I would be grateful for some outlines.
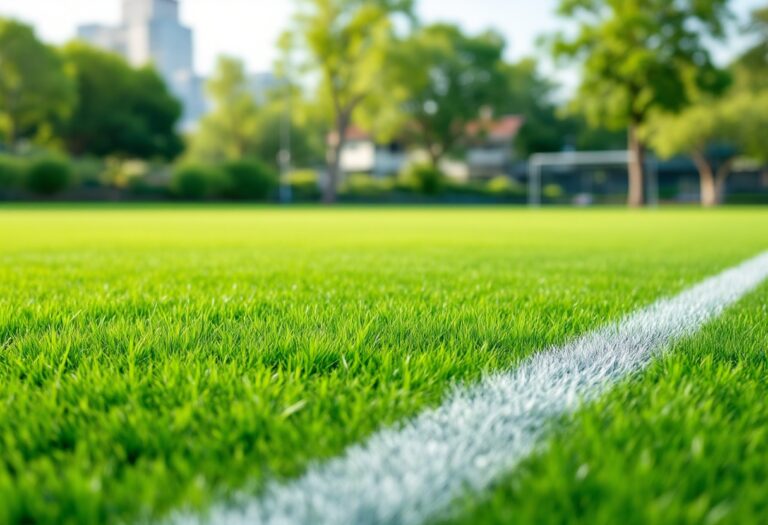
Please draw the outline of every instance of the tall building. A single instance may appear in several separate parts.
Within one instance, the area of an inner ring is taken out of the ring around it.
[[[182,103],[184,107],[183,128],[188,129],[194,126],[205,111],[205,100],[202,79],[195,74],[194,67],[193,35],[192,30],[181,23],[179,15],[179,0],[123,0],[122,11],[122,23],[118,26],[108,26],[93,24],[81,26],[78,30],[78,37],[93,45],[123,55],[133,66],[153,65],[164,79],[172,92]]]

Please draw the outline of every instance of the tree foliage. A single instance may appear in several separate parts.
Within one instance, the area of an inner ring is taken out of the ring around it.
[[[574,39],[560,34],[554,41],[555,56],[583,60],[581,84],[573,104],[590,119],[591,123],[617,128],[643,122],[652,110],[678,111],[688,106],[695,91],[722,92],[727,85],[727,79],[713,63],[704,42],[707,35],[724,36],[724,23],[729,17],[726,0],[560,0],[559,13],[578,22],[580,30]]]
[[[768,7],[764,7],[753,12],[747,31],[756,38],[756,42],[736,60],[732,67],[736,81],[737,87],[748,89],[768,89]]]
[[[65,118],[70,112],[75,99],[74,86],[71,76],[67,74],[63,62],[55,50],[39,41],[31,27],[15,21],[0,18],[0,133],[11,148],[15,148],[19,141],[50,137],[53,124]]]
[[[274,93],[259,109],[257,126],[253,146],[253,155],[274,167],[278,167],[279,154],[283,146],[281,134],[286,124],[289,126],[291,158],[292,162],[298,165],[309,166],[322,165],[325,161],[325,137],[327,128],[317,114],[316,108],[312,108],[312,102],[304,99],[300,91],[292,90],[290,103],[286,99],[287,93]]]
[[[209,162],[236,161],[255,154],[257,147],[256,139],[259,123],[259,110],[249,85],[244,65],[240,60],[229,57],[220,57],[214,75],[208,82],[207,92],[213,107],[212,111],[202,119],[190,142],[189,153],[192,158]]]
[[[0,154],[0,197],[4,191],[17,189],[23,185],[26,168],[26,164],[23,159],[15,156]]]
[[[77,103],[74,112],[62,127],[61,134],[68,150],[75,155],[116,156],[126,158],[156,158],[172,159],[182,151],[182,144],[176,130],[182,111],[180,103],[171,95],[167,87],[157,73],[149,67],[134,69],[119,56],[93,48],[81,43],[73,43],[63,49],[63,56],[74,72],[77,83]]]

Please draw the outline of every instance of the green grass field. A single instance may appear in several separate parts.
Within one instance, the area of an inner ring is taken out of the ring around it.
[[[538,350],[569,340],[768,248],[768,210],[544,211],[493,209],[278,209],[262,208],[66,207],[0,207],[0,523],[117,523],[157,518],[181,507],[201,508],[240,492],[258,494],[267,480],[295,478],[313,461],[332,457],[380,429],[440,403],[453,384],[474,382],[489,371],[506,370]],[[599,402],[562,422],[563,432],[489,494],[459,502],[455,521],[462,523],[614,523],[617,515],[629,523],[759,523],[768,520],[768,418],[768,288],[764,286],[704,331]]]
[[[615,524],[619,515],[624,524],[763,524],[768,516],[768,298],[768,286],[763,286],[759,291],[705,329],[701,334],[676,346],[673,352],[636,380],[621,386],[599,403],[570,418],[547,450],[529,460],[485,499],[471,498],[464,503],[458,518],[447,523],[495,524],[512,522],[554,524],[562,523]]]

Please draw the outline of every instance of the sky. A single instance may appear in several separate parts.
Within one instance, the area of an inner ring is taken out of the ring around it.
[[[275,57],[275,40],[289,22],[293,4],[292,0],[181,0],[182,21],[195,30],[197,71],[203,74],[210,73],[219,54],[234,55],[244,60],[252,71],[270,70]],[[561,23],[553,13],[557,0],[418,0],[419,13],[425,21],[447,21],[457,23],[470,33],[492,28],[504,34],[508,42],[508,58],[515,59],[535,53],[537,36],[557,29]],[[117,23],[120,17],[121,0],[0,0],[0,15],[22,19],[33,24],[42,38],[53,43],[62,43],[74,37],[78,25],[86,22]],[[742,19],[759,4],[765,5],[765,0],[732,0],[734,9]],[[716,50],[716,55],[723,60],[735,54],[744,42],[737,39],[729,47]],[[555,69],[550,63],[548,69]]]

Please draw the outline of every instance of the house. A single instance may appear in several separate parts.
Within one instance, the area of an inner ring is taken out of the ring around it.
[[[449,176],[460,179],[475,178],[490,178],[500,175],[508,175],[515,160],[513,144],[524,123],[523,117],[510,115],[498,119],[484,118],[468,124],[466,132],[466,152],[463,160],[444,159],[441,166],[444,172]],[[394,175],[401,172],[409,163],[426,162],[427,158],[423,152],[415,151],[408,152],[402,143],[396,141],[385,144],[379,143],[366,131],[354,125],[348,128],[344,147],[341,154],[341,170],[343,174],[363,173],[379,176]],[[328,138],[329,147],[335,144],[335,134],[331,133]]]
[[[370,134],[356,126],[352,125],[346,131],[346,141],[341,154],[341,170],[343,174],[363,173],[381,177],[386,176],[396,175],[407,165],[408,155],[404,147],[399,142],[392,142],[388,144],[377,143]],[[329,147],[336,143],[336,133],[331,133],[328,138]]]
[[[471,178],[491,178],[496,176],[509,174],[515,161],[514,148],[514,142],[524,123],[524,117],[513,115],[509,115],[496,119],[484,118],[471,123],[467,127],[467,147],[465,161]]]

